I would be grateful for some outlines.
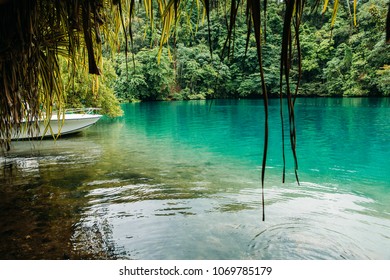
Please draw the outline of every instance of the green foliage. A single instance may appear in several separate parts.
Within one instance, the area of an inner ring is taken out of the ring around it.
[[[157,24],[153,25],[154,31],[143,27],[148,20],[144,14],[138,14],[133,21],[133,42],[134,62],[129,54],[127,66],[123,53],[117,57],[115,69],[118,76],[114,84],[115,95],[122,101],[149,100],[176,100],[214,98],[254,98],[262,96],[255,38],[251,36],[247,42],[247,29],[245,13],[239,9],[231,41],[226,40],[227,32],[226,26],[230,11],[228,4],[225,9],[217,8],[211,10],[209,27],[206,21],[199,21],[202,17],[194,7],[194,2],[189,1],[182,10],[175,32],[175,38],[169,42],[164,52],[169,55],[161,55],[161,61],[157,63],[159,43],[157,39],[162,27]],[[321,14],[321,10],[307,10],[304,15],[305,19],[300,28],[300,38],[302,57],[302,70],[301,85],[298,95],[335,96],[346,96],[389,95],[389,46],[384,43],[384,30],[387,4],[385,0],[359,1],[357,11],[358,27],[353,26],[353,7],[346,2],[340,2],[337,13],[337,19],[332,27],[332,7],[328,7],[329,13]],[[263,46],[263,64],[268,94],[279,96],[280,86],[280,59],[284,9],[277,1],[268,1],[266,39]],[[296,68],[291,68],[291,86],[295,89],[298,72]],[[209,28],[211,33],[210,46],[208,35]]]
[[[211,56],[207,46],[202,43],[193,47],[186,47],[182,44],[179,44],[177,50],[177,80],[178,84],[182,90],[182,95],[184,99],[192,99],[196,96],[203,98],[207,98],[219,96],[224,94],[225,81],[230,79],[230,70],[219,58]]]
[[[116,75],[114,69],[110,60],[104,59],[103,65],[104,71],[104,75],[98,79],[83,71],[76,71],[73,75],[69,73],[66,61],[61,60],[62,67],[61,68],[62,80],[65,88],[64,89],[66,100],[66,108],[74,108],[97,107],[102,109],[101,113],[111,117],[121,116],[122,112],[119,106],[119,102],[115,96],[112,88],[117,76]]]
[[[375,76],[373,79],[373,84],[377,86],[379,91],[383,94],[383,95],[388,96],[390,95],[390,65],[384,65],[383,67],[375,72]]]
[[[388,95],[386,83],[386,75],[385,65],[390,64],[390,47],[384,43],[384,31],[387,3],[383,0],[369,0],[359,4],[357,17],[359,25],[355,28],[351,26],[351,18],[352,14],[347,5],[342,5],[339,9],[338,17],[334,29],[330,33],[329,26],[329,20],[321,26],[315,24],[314,19],[306,22],[302,28],[301,38],[303,55],[303,82],[301,94],[307,94],[337,96],[351,96]]]
[[[170,94],[174,79],[172,64],[166,55],[161,57],[159,64],[157,61],[158,48],[154,48],[152,49],[141,49],[134,57],[134,63],[126,60],[123,54],[119,54],[117,61],[117,70],[118,78],[115,82],[114,89],[118,97],[123,101],[150,100],[167,100]]]

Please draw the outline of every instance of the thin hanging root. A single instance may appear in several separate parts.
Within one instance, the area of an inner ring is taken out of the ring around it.
[[[262,88],[264,107],[265,118],[264,123],[265,123],[264,138],[264,144],[262,164],[262,172],[261,176],[262,190],[262,220],[265,221],[265,207],[264,192],[265,170],[267,158],[268,146],[269,133],[268,120],[268,96],[264,74],[262,60],[262,48],[261,25],[261,20],[260,5],[259,1],[253,0],[247,0],[248,9],[247,10],[251,12],[254,29],[258,59],[260,69],[260,73]]]
[[[390,1],[388,5],[389,6],[388,9],[386,24],[386,43],[389,44],[390,44]]]
[[[281,108],[282,128],[283,163],[283,183],[285,178],[285,169],[284,130],[282,106],[283,86],[283,78],[284,78],[286,87],[287,95],[288,115],[290,131],[290,139],[291,149],[293,154],[295,167],[294,169],[295,175],[298,184],[299,186],[298,167],[298,163],[296,149],[296,129],[294,107],[301,74],[301,53],[299,37],[299,33],[298,31],[302,13],[304,1],[302,0],[292,0],[286,2],[286,10],[284,22],[282,41],[281,61],[280,68],[280,97],[281,99],[280,104]],[[294,18],[295,20],[294,24],[295,30],[295,45],[297,46],[298,54],[298,62],[299,74],[294,96],[291,94],[290,77],[290,70],[293,59],[293,54],[292,49],[293,48],[291,27]]]

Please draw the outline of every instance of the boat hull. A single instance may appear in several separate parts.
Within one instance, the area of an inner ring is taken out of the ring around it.
[[[22,129],[19,133],[15,133],[12,137],[12,140],[22,139],[26,139],[41,138],[45,137],[71,134],[80,132],[95,124],[102,116],[98,114],[65,114],[65,119],[59,118],[54,114],[47,126],[47,122],[41,121],[39,123],[39,129],[35,131],[31,134],[26,131]]]

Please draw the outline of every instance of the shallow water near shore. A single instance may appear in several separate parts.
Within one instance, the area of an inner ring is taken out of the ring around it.
[[[278,100],[270,100],[270,141],[265,184],[266,222],[261,222],[261,164],[263,149],[263,106],[261,100],[230,100],[138,103],[123,105],[124,116],[116,119],[103,119],[83,133],[54,142],[50,140],[13,142],[11,152],[1,157],[0,192],[0,259],[290,259],[390,259],[390,125],[390,99],[358,99],[300,98],[296,103],[297,139],[300,184],[295,183],[294,166],[287,136],[286,141],[287,168],[286,183],[282,183],[281,133]]]

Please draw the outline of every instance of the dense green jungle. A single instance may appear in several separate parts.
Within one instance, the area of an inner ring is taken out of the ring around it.
[[[219,5],[210,10],[210,27],[205,18],[193,4],[189,3],[187,8],[182,10],[171,39],[166,46],[160,49],[161,24],[156,20],[152,24],[141,7],[136,7],[137,12],[132,24],[131,36],[132,40],[126,53],[124,40],[129,38],[119,33],[122,43],[116,52],[109,51],[108,44],[103,44],[104,75],[100,80],[97,93],[92,94],[94,80],[91,76],[88,83],[82,74],[74,79],[71,87],[67,88],[67,101],[69,107],[90,106],[103,107],[107,115],[116,116],[119,112],[119,102],[128,102],[148,100],[179,100],[229,98],[256,98],[261,96],[261,83],[257,58],[255,39],[251,36],[247,46],[247,27],[244,6],[238,6],[238,11],[230,41],[226,40],[230,21],[230,5]],[[331,23],[332,17],[331,8],[326,13],[322,13],[321,7],[313,10],[306,8],[300,29],[300,40],[302,56],[302,74],[298,95],[303,96],[388,96],[390,92],[390,46],[385,43],[385,27],[387,7],[387,0],[359,1],[357,8],[357,26],[353,24],[354,11],[350,1],[341,1],[333,27]],[[263,61],[265,77],[269,94],[276,97],[279,93],[280,60],[283,20],[285,5],[277,1],[269,1],[266,15],[267,19]],[[299,70],[295,67],[291,71],[292,81],[297,80]],[[63,72],[63,80],[68,80],[67,69],[64,63]]]

